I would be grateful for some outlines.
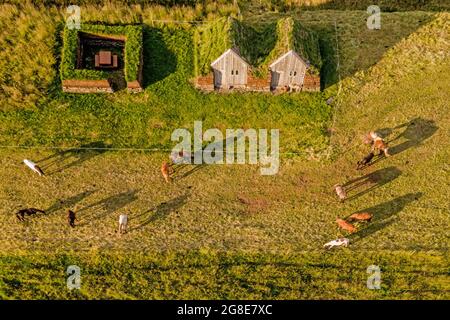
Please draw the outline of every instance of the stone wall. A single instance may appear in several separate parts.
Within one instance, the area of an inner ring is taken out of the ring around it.
[[[141,84],[136,80],[137,81],[127,82],[127,90],[130,92],[136,93],[137,92],[141,92],[143,90]]]
[[[267,78],[259,78],[255,77],[249,73],[247,77],[247,84],[245,87],[241,87],[232,89],[226,89],[216,90],[220,92],[227,92],[231,90],[239,91],[258,92],[273,92],[278,93],[289,92],[312,91],[320,91],[320,77],[307,73],[305,76],[303,86],[299,87],[285,88],[280,88],[276,90],[271,90],[270,83],[271,85],[271,78],[270,73]],[[214,79],[213,72],[209,74],[204,76],[200,76],[194,79],[194,84],[197,89],[204,91],[210,92],[215,90],[214,83]]]
[[[255,77],[250,74],[249,74],[247,78],[247,90],[250,91],[270,91],[271,76],[269,74],[268,78],[259,78]]]
[[[303,91],[320,91],[320,77],[318,76],[312,75],[307,73],[305,76],[303,86]]]
[[[194,82],[196,88],[205,91],[214,91],[214,80],[213,73],[211,73],[209,74],[204,76],[200,76],[196,78]]]
[[[112,93],[113,91],[110,82],[107,80],[62,80],[62,88],[64,92],[75,93]]]

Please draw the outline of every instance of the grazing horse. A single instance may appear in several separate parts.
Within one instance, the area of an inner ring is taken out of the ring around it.
[[[386,157],[389,157],[390,155],[388,151],[389,148],[382,138],[375,132],[371,131],[368,136],[369,141],[372,143],[372,152],[379,151],[379,153],[383,152]]]
[[[335,191],[339,198],[341,202],[345,200],[347,198],[347,194],[345,190],[342,185],[337,184],[337,185],[334,186]]]
[[[26,165],[35,172],[39,174],[40,176],[44,176],[44,172],[43,171],[38,165],[31,161],[27,159],[24,159],[23,161],[25,164]]]
[[[125,214],[121,214],[119,217],[119,234],[126,233],[127,231],[127,226],[128,216]]]
[[[374,152],[370,152],[367,156],[365,156],[362,160],[357,162],[357,170],[359,170],[363,168],[364,166],[369,165],[373,158],[374,158],[375,154]]]
[[[171,180],[170,175],[171,171],[171,167],[170,166],[167,162],[163,162],[162,166],[161,167],[161,172],[166,182],[169,183]]]
[[[365,221],[370,222],[373,217],[373,214],[367,212],[363,212],[361,213],[357,213],[353,214],[349,217],[346,220],[350,222],[355,221]]]
[[[26,215],[30,216],[35,214],[38,213],[45,213],[45,211],[39,209],[33,208],[24,208],[26,209],[22,209],[17,212],[16,211],[16,216],[20,222],[25,220],[24,217]]]
[[[324,245],[324,248],[329,249],[330,249],[336,246],[338,247],[341,246],[347,247],[349,243],[349,239],[345,238],[338,238],[340,239],[333,240],[329,242]]]
[[[70,227],[74,228],[75,226],[76,215],[74,211],[70,210],[67,211],[67,216],[68,222]]]
[[[349,233],[353,233],[357,231],[356,227],[344,220],[337,218],[336,221],[339,227],[344,230],[348,231]]]

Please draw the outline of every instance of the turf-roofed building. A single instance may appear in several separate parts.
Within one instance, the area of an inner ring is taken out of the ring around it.
[[[285,18],[258,28],[231,18],[223,18],[212,23],[199,27],[195,32],[196,64],[196,73],[195,84],[197,88],[206,91],[216,90],[221,91],[237,90],[244,91],[265,91],[282,92],[305,91],[320,91],[320,74],[321,60],[318,39],[311,31],[305,28],[297,21],[291,18]]]
[[[142,27],[138,25],[114,26],[87,24],[82,24],[81,29],[70,29],[66,27],[64,31],[64,40],[61,67],[61,73],[62,87],[65,92],[80,93],[92,93],[103,92],[110,93],[125,88],[132,92],[137,92],[142,90],[143,77],[142,73],[143,63],[143,38]]]

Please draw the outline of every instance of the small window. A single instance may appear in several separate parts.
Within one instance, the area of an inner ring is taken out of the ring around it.
[[[236,69],[235,74],[238,75],[238,70],[237,71]]]
[[[295,70],[294,72],[294,76],[296,76],[297,72]]]
[[[235,74],[234,73],[234,70],[231,70],[231,75]]]

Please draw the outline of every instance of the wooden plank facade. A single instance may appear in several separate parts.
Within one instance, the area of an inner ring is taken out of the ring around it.
[[[223,89],[244,88],[247,83],[247,75],[250,65],[233,49],[228,49],[218,58],[211,64],[213,70],[214,78],[214,87],[217,89]]]
[[[272,63],[269,67],[271,74],[271,90],[288,89],[301,89],[304,82],[306,71],[308,68],[308,63],[301,58],[294,50],[290,50]]]
[[[249,72],[251,67],[239,54],[236,49],[228,49],[219,57],[215,61],[211,63],[212,73],[208,75],[196,77],[195,86],[200,90],[211,91],[215,90],[224,91],[235,89],[246,91],[266,91],[281,92],[304,91],[320,91],[320,77],[309,72],[309,63],[294,51],[290,50],[282,55],[272,63],[269,67],[270,72],[268,77],[260,79],[255,77]]]

